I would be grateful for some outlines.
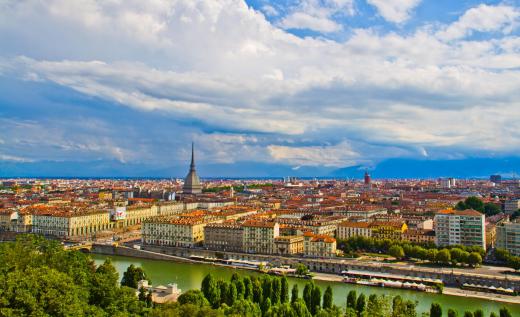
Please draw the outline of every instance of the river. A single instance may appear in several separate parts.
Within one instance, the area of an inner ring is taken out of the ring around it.
[[[356,290],[358,294],[363,293],[368,296],[373,293],[393,296],[400,295],[404,298],[417,301],[419,314],[428,311],[432,301],[441,304],[444,314],[448,314],[446,309],[451,308],[458,311],[461,317],[466,310],[474,311],[480,307],[484,312],[486,317],[493,311],[497,313],[501,307],[508,307],[514,316],[520,316],[520,305],[502,303],[489,300],[452,296],[395,289],[386,289],[374,287],[354,285],[335,282],[315,281],[323,290],[330,285],[333,290],[335,304],[341,307],[345,306],[347,294],[350,290]],[[121,278],[123,273],[130,264],[142,267],[151,279],[153,285],[175,283],[183,291],[191,289],[199,289],[201,282],[205,275],[211,272],[215,277],[228,280],[236,269],[206,264],[193,264],[125,257],[91,254],[97,265],[102,263],[106,257],[110,257]],[[307,280],[289,278],[290,286],[297,283],[301,294]],[[237,270],[241,274],[260,274],[247,270]]]

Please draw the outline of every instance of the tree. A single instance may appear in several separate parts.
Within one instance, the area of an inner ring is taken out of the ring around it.
[[[366,308],[366,298],[364,294],[362,293],[361,293],[358,298],[356,304],[356,309],[360,317],[363,314]]]
[[[281,303],[285,303],[289,301],[289,284],[287,279],[284,275],[281,279],[281,290],[280,299]]]
[[[499,310],[499,316],[502,317],[512,317],[512,315],[510,311],[509,312],[508,308],[504,307]]]
[[[237,299],[238,298],[237,289],[234,283],[229,283],[227,286],[227,290],[226,295],[225,302],[228,306],[232,306]]]
[[[312,303],[312,293],[314,286],[315,285],[311,282],[307,282],[305,286],[303,292],[303,299],[305,303],[308,310],[311,311]]]
[[[253,300],[253,285],[250,277],[249,276],[245,276],[243,279],[244,287],[244,299],[249,300]]]
[[[490,315],[490,317],[498,317],[495,312],[491,312]]]
[[[482,259],[481,255],[477,252],[471,252],[469,255],[468,260],[468,264],[469,264],[474,267],[475,267],[482,264]]]
[[[438,251],[437,249],[428,249],[426,252],[426,259],[430,261],[431,262],[435,262],[437,257]]]
[[[473,313],[469,311],[465,311],[464,313],[464,317],[473,317]]]
[[[314,285],[312,292],[311,307],[310,312],[314,315],[320,310],[321,306],[321,302],[322,298],[321,294],[321,290],[318,286]]]
[[[266,297],[262,304],[261,309],[262,312],[267,313],[271,307],[271,301],[269,297]]]
[[[498,214],[502,212],[501,208],[497,205],[493,203],[485,203],[484,206],[484,212],[486,216],[492,216]]]
[[[303,299],[297,299],[296,301],[291,304],[291,306],[293,309],[293,311],[297,317],[311,317],[311,314],[308,309]]]
[[[271,282],[272,288],[271,297],[271,301],[272,305],[276,305],[280,303],[281,299],[281,288],[282,288],[280,279],[278,278],[274,278]]]
[[[327,286],[326,290],[323,296],[323,306],[322,304],[323,309],[330,309],[332,308],[333,296],[333,292],[331,287],[329,286]]]
[[[357,292],[354,290],[350,290],[347,296],[347,302],[346,307],[349,308],[354,308],[355,310],[356,306]]]
[[[202,291],[198,290],[188,290],[180,295],[177,300],[181,305],[187,304],[191,304],[196,305],[200,307],[201,306],[209,305],[209,302],[204,295]]]
[[[212,306],[213,308],[217,308],[220,304],[221,300],[221,295],[219,286],[217,282],[211,273],[210,273],[206,275],[201,284],[201,290],[205,297],[209,302]]]
[[[403,300],[401,296],[398,295],[393,298],[392,305],[392,317],[416,317],[417,315],[416,309],[417,303],[418,302],[413,302],[409,300]]]
[[[403,249],[401,246],[397,245],[394,245],[390,247],[388,252],[389,252],[390,255],[398,259],[402,259],[403,258],[405,254]]]
[[[299,263],[296,268],[295,274],[301,276],[306,275],[310,272],[309,271],[306,265],[302,263]]]
[[[484,212],[484,204],[481,199],[477,198],[479,197],[472,196],[465,199],[464,204],[465,209],[472,209],[480,212]]]
[[[450,308],[449,310],[448,308],[448,317],[458,317],[458,313],[454,310]]]
[[[449,250],[445,249],[443,249],[439,251],[436,257],[436,261],[443,264],[449,264],[451,260],[451,256]]]
[[[385,296],[378,296],[374,294],[373,294],[369,296],[368,303],[366,308],[366,312],[368,316],[375,317],[385,317],[391,314],[391,306],[387,297]]]
[[[147,276],[143,269],[140,267],[136,267],[132,264],[131,264],[124,273],[121,282],[122,287],[123,286],[127,286],[136,289],[138,288],[138,282],[142,280],[146,280],[150,281]]]
[[[291,293],[291,303],[297,302],[295,301],[298,300],[299,294],[298,284],[294,284]]]
[[[430,309],[430,317],[442,317],[442,309],[440,305],[441,304],[436,303],[432,303]]]
[[[264,301],[266,298],[270,298],[272,304],[273,292],[272,281],[270,277],[268,276],[264,276],[264,277],[262,280],[262,290]]]
[[[257,317],[262,317],[262,312],[258,304],[252,302],[248,300],[237,300],[233,305],[225,310],[225,316],[238,316]]]
[[[484,317],[484,313],[482,309],[477,309],[473,314],[474,317]]]

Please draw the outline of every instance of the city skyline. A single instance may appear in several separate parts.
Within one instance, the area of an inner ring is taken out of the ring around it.
[[[367,167],[375,178],[398,177],[485,177],[497,173],[514,178],[519,164],[520,130],[515,123],[520,119],[518,85],[520,81],[520,7],[517,1],[335,0],[269,1],[265,0],[110,2],[90,0],[81,2],[45,1],[2,1],[0,13],[0,135],[0,177],[29,176],[97,176],[184,177],[192,140],[197,144],[198,174],[203,177],[264,177],[285,176],[362,177]]]

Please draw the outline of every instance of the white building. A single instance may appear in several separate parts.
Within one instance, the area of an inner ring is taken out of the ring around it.
[[[450,209],[441,211],[435,215],[434,224],[435,222],[435,232],[436,236],[435,241],[438,246],[460,245],[469,246],[479,246],[485,249],[486,245],[485,234],[485,216],[477,211],[468,209],[463,211],[453,210]]]

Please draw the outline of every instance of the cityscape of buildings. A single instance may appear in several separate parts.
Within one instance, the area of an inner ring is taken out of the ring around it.
[[[0,227],[4,236],[20,233],[36,233],[73,242],[94,241],[142,240],[143,244],[192,248],[201,247],[214,250],[262,254],[297,255],[308,257],[336,257],[341,252],[337,247],[337,241],[357,236],[405,241],[416,243],[434,243],[438,246],[477,246],[487,249],[497,247],[505,249],[514,255],[520,255],[520,223],[509,219],[520,207],[520,186],[518,181],[503,180],[495,174],[488,180],[372,180],[367,170],[362,180],[299,180],[293,177],[269,180],[213,180],[200,183],[195,166],[195,151],[192,145],[191,163],[186,179],[152,180],[61,179],[3,179],[0,194]],[[501,211],[491,216],[475,210],[455,210],[456,204],[468,197],[479,197],[482,201],[496,205]]]

